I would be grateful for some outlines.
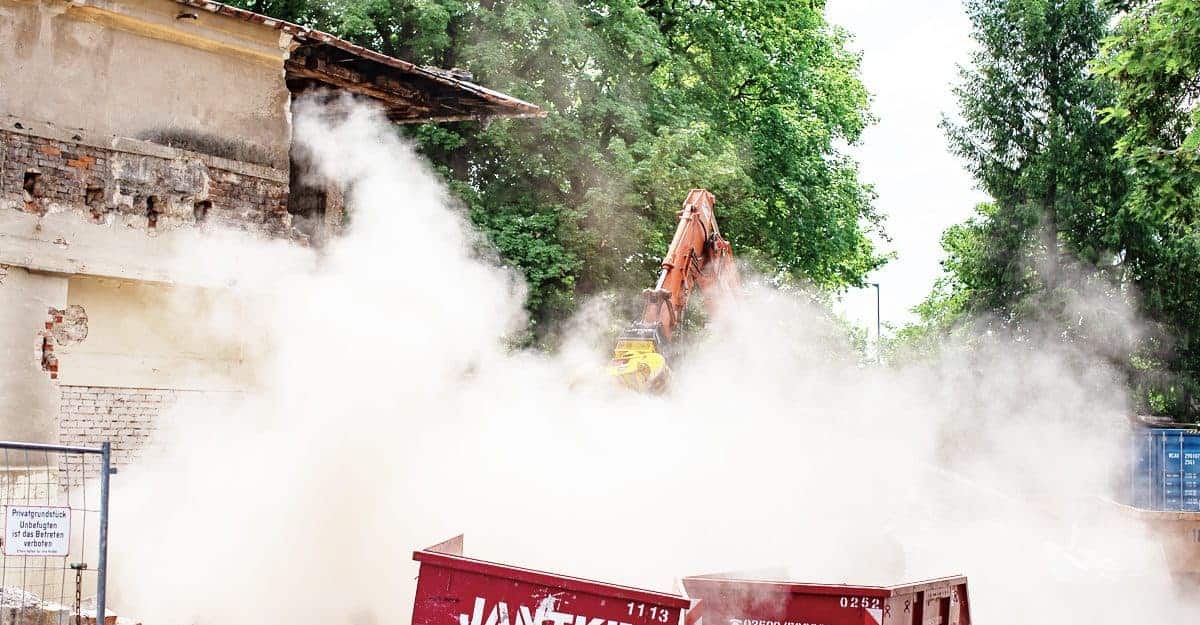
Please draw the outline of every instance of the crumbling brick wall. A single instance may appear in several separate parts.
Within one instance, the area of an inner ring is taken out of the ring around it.
[[[48,308],[48,317],[44,324],[44,329],[37,333],[42,337],[41,354],[40,358],[43,370],[47,372],[51,379],[57,379],[59,370],[58,355],[55,348],[66,348],[85,339],[88,333],[88,321],[86,310],[81,306],[73,305],[62,309]]]
[[[287,210],[289,172],[129,139],[108,138],[107,142],[79,133],[67,136],[62,131],[32,127],[9,119],[9,127],[0,130],[0,206],[38,214],[54,211],[70,211],[97,225],[123,225],[152,231],[178,227],[215,225],[306,241],[306,235],[292,227],[292,219]]]

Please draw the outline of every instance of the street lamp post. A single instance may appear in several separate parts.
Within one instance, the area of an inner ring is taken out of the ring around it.
[[[876,289],[876,350],[877,362],[881,362],[882,343],[881,326],[881,311],[880,288],[879,282],[867,283]]]

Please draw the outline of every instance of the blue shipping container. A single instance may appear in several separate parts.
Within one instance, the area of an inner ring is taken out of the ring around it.
[[[1200,512],[1200,430],[1182,429],[1161,429],[1148,428],[1137,430],[1134,437],[1131,470],[1131,502],[1135,507],[1152,510]]]
[[[1194,433],[1190,435],[1184,435],[1182,456],[1183,468],[1182,478],[1183,482],[1182,500],[1183,510],[1188,511],[1200,512],[1200,433]]]

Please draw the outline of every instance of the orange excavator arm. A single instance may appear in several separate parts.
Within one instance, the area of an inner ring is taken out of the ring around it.
[[[696,189],[690,192],[679,215],[679,221],[672,241],[662,263],[662,270],[655,287],[642,292],[646,300],[641,322],[650,325],[659,324],[664,340],[671,341],[683,315],[692,292],[697,286],[709,296],[710,305],[723,295],[732,292],[739,284],[730,244],[721,236],[714,214],[714,196],[706,190]]]
[[[697,287],[706,294],[706,304],[711,308],[738,288],[739,280],[730,245],[721,235],[714,214],[715,197],[705,189],[694,189],[689,194],[679,214],[679,221],[672,241],[662,262],[662,270],[654,288],[643,291],[644,305],[641,319],[633,323],[618,339],[609,373],[627,386],[640,390],[661,390],[665,385],[670,371],[663,353],[676,334],[691,295]]]

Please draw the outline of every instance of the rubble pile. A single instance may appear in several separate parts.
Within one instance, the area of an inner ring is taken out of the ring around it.
[[[14,586],[2,586],[0,589],[0,607],[7,608],[16,608],[39,607],[42,605],[41,599],[35,594]]]

